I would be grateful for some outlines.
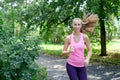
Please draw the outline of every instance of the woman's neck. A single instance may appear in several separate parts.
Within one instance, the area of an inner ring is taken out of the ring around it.
[[[80,32],[73,32],[74,35],[79,36],[80,34]]]

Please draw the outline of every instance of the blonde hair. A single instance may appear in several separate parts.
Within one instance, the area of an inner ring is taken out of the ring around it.
[[[75,20],[79,20],[81,23],[82,25],[82,20],[79,18],[74,18],[72,21],[72,25]]]
[[[90,28],[88,27],[95,28],[97,26],[99,19],[97,14],[91,14],[91,15],[87,17],[85,13],[83,13],[83,17],[82,24],[81,32],[86,32],[86,28]]]

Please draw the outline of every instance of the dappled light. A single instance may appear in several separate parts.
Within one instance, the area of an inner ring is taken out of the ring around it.
[[[89,51],[91,55],[85,59],[85,64],[89,63],[89,57],[91,57],[90,61],[90,65],[87,67],[88,77],[89,80],[120,80],[120,37],[120,0],[0,0],[0,80],[69,80],[66,70],[66,64],[69,54],[63,56],[62,53],[64,53],[63,49],[65,41],[69,50],[65,50],[66,53],[70,53],[72,49],[73,52],[75,48],[71,48],[70,49],[71,40],[71,34],[74,33],[73,28],[80,34],[72,37],[77,41],[82,40],[81,43],[88,45],[82,51],[81,53],[85,53],[85,58],[88,54]],[[74,19],[79,19],[77,23],[75,21],[74,28],[72,21]],[[77,47],[81,47],[80,43]],[[66,42],[66,37],[68,39]],[[83,38],[81,36],[82,33]],[[89,43],[90,40],[90,45]]]
[[[66,59],[62,59],[54,56],[53,58],[53,56],[45,55],[41,55],[41,57],[36,61],[38,64],[47,68],[49,79],[56,80],[69,80],[68,78],[68,74],[67,76],[65,65],[66,65]],[[87,67],[88,75],[88,80],[119,80],[120,78],[120,71],[119,66],[120,68],[119,64],[118,66],[110,66],[98,64],[92,64],[92,63]]]
[[[91,79],[89,80],[119,80],[120,78],[120,72],[119,68],[120,66],[112,66],[98,65],[99,64],[92,66],[91,64],[88,68],[88,75],[89,73],[88,77]],[[97,72],[96,73],[96,74],[93,73]]]

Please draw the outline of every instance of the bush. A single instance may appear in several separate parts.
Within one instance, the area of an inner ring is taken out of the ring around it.
[[[46,80],[47,73],[46,73],[45,69],[40,67],[35,63],[35,58],[36,60],[38,56],[39,57],[38,49],[39,49],[37,45],[38,45],[37,41],[32,39],[32,40],[25,37],[20,38],[12,37],[7,40],[2,40],[1,38],[0,43],[0,48],[1,46],[0,53],[0,79],[3,80]],[[41,72],[43,72],[44,71],[43,75]]]

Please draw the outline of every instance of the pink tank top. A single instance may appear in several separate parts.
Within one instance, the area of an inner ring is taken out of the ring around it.
[[[74,66],[77,67],[84,67],[84,46],[83,33],[80,33],[80,41],[79,42],[75,42],[73,37],[75,36],[72,34],[70,36],[70,47],[74,48],[74,52],[71,52],[69,56],[68,61],[69,64]]]

